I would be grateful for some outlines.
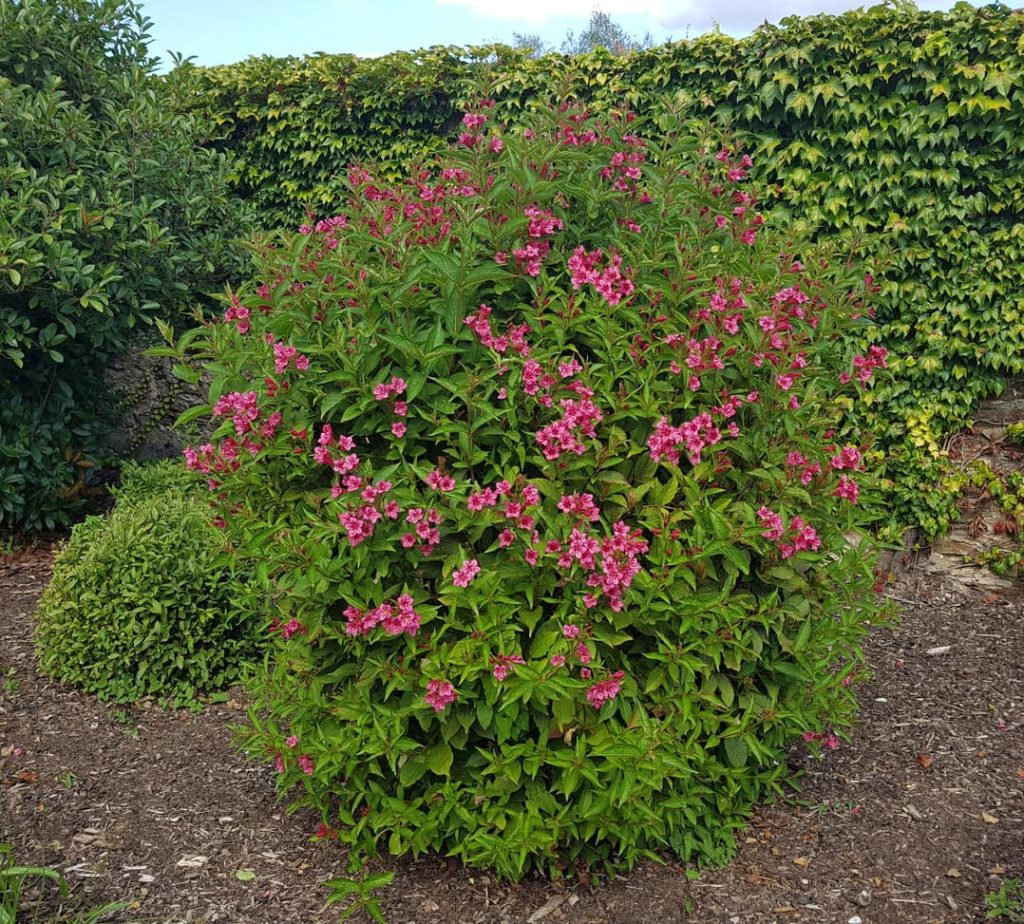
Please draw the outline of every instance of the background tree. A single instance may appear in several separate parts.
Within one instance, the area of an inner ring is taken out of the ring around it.
[[[562,45],[562,51],[568,54],[583,54],[602,47],[615,54],[624,54],[652,47],[655,41],[649,32],[641,38],[635,38],[628,33],[607,14],[596,9],[592,11],[588,25],[578,36],[569,29]]]
[[[154,318],[188,312],[242,266],[242,249],[232,242],[248,228],[247,214],[228,190],[226,156],[201,147],[208,134],[204,117],[175,113],[153,73],[156,60],[148,55],[148,23],[133,0],[0,0],[0,394],[0,527],[52,527],[63,522],[86,483],[85,473],[101,448],[114,404],[102,378],[108,360],[124,350],[134,331]]]

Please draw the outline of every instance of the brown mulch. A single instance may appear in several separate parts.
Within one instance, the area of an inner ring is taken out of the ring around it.
[[[736,861],[690,882],[682,868],[649,864],[597,888],[532,881],[512,886],[442,859],[383,860],[375,867],[398,872],[379,900],[390,924],[632,924],[802,922],[977,922],[985,919],[983,896],[1007,877],[1024,875],[1024,602],[994,597],[970,599],[915,580],[910,573],[888,591],[905,606],[901,625],[876,631],[866,647],[874,678],[861,687],[862,716],[850,742],[820,761],[808,757],[800,802],[762,808],[741,837]],[[337,920],[337,911],[325,909],[323,880],[345,874],[343,855],[334,846],[309,843],[317,819],[276,804],[269,770],[251,765],[232,748],[230,728],[245,717],[241,701],[209,706],[200,714],[111,706],[42,678],[35,671],[31,638],[31,611],[50,573],[52,547],[0,561],[0,842],[13,842],[19,862],[49,864],[66,873],[79,903],[129,900],[133,907],[109,918],[115,922],[271,924],[312,924]]]

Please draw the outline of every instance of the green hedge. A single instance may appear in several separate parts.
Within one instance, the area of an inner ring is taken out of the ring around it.
[[[852,237],[865,261],[877,268],[880,335],[893,354],[894,383],[877,393],[879,434],[894,453],[889,470],[901,479],[901,502],[928,533],[940,530],[949,511],[927,494],[923,459],[937,451],[944,433],[967,422],[978,397],[999,391],[1004,373],[1024,371],[1024,231],[1019,153],[1024,145],[1024,91],[1021,87],[1024,15],[999,4],[978,9],[961,2],[950,13],[918,11],[909,5],[785,20],[739,41],[717,33],[624,56],[604,52],[536,57],[504,47],[440,48],[370,59],[347,56],[250,60],[233,66],[180,70],[171,78],[191,104],[211,109],[222,127],[221,145],[239,156],[237,185],[272,222],[296,224],[308,210],[323,216],[343,194],[343,169],[352,162],[376,161],[383,179],[399,175],[404,166],[439,149],[456,132],[461,104],[483,88],[498,101],[496,116],[515,121],[520,113],[555,96],[575,95],[600,108],[625,102],[641,113],[655,112],[667,99],[684,97],[693,115],[726,123],[747,143],[768,208],[809,220],[818,234]]]

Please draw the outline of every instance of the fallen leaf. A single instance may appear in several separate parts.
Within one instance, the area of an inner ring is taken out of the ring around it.
[[[200,868],[206,864],[209,858],[207,856],[199,855],[190,856],[186,855],[179,860],[176,865],[179,867],[188,868]]]
[[[528,924],[534,924],[542,919],[560,907],[567,900],[567,895],[562,894],[554,896],[546,902],[543,906],[532,913],[527,920]]]
[[[235,871],[235,877],[239,880],[245,882],[252,881],[256,876],[255,872],[250,869],[240,869]]]
[[[961,873],[958,869],[954,868],[950,868],[945,872],[946,877],[951,878],[961,878]]]
[[[922,768],[927,769],[931,767],[933,763],[933,758],[927,754],[919,754],[916,759]]]
[[[23,770],[16,773],[16,778],[20,781],[27,783],[33,784],[38,781],[38,775],[35,771]]]
[[[999,819],[995,816],[990,813],[986,812],[982,812],[981,816],[983,821],[989,824],[995,824],[999,823]]]
[[[1023,779],[1024,779],[1024,769],[1023,769],[1016,771],[1017,776]]]
[[[802,868],[806,868],[812,863],[811,858],[803,856],[794,859],[793,862],[796,865]]]
[[[1006,868],[1002,866],[997,865],[990,868],[986,870],[986,874],[996,876],[1002,875],[1006,873]]]

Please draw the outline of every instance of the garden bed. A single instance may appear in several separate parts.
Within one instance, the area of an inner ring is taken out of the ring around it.
[[[969,922],[984,918],[984,894],[1024,868],[1024,601],[1007,596],[965,597],[908,571],[888,591],[905,606],[901,625],[876,631],[866,646],[873,678],[861,687],[862,716],[851,741],[821,760],[794,754],[807,768],[799,803],[765,807],[740,836],[741,849],[734,863],[691,882],[682,868],[649,864],[599,887],[530,881],[511,886],[437,858],[382,862],[378,868],[398,871],[394,883],[379,898],[389,924],[446,924],[712,922]],[[231,747],[231,727],[244,718],[244,694],[194,714],[156,708],[110,706],[39,677],[32,662],[31,613],[51,571],[53,549],[42,549],[0,562],[0,840],[13,842],[19,861],[52,865],[66,873],[79,900],[91,904],[123,899],[136,904],[112,919],[123,922],[231,922],[293,924],[338,920],[325,906],[322,880],[345,873],[343,855],[334,845],[309,843],[318,819],[275,803],[271,770],[249,764]]]

